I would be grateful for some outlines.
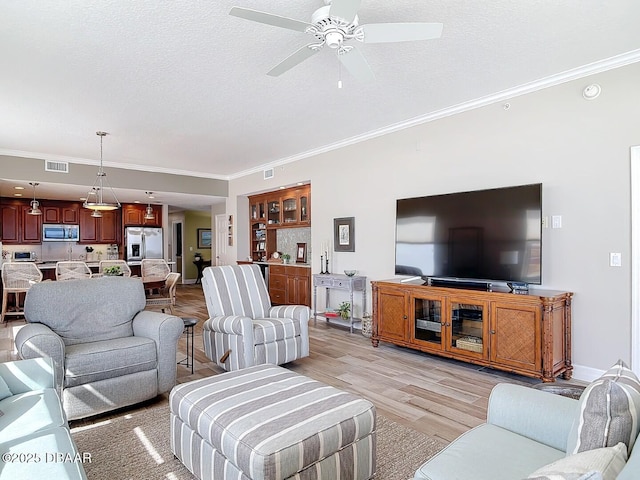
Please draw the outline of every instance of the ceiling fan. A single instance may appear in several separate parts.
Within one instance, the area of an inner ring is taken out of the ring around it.
[[[419,22],[403,23],[384,23],[359,25],[357,13],[362,0],[324,0],[325,5],[312,14],[310,23],[273,14],[240,7],[232,7],[230,15],[256,22],[307,33],[315,37],[315,41],[300,48],[266,73],[271,76],[279,76],[320,51],[325,45],[336,50],[340,62],[353,76],[362,81],[374,80],[374,74],[361,52],[354,46],[346,43],[354,39],[363,43],[385,43],[433,39],[441,36],[443,27],[442,23],[423,23]]]

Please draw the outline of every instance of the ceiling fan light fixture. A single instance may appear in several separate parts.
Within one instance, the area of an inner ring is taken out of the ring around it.
[[[106,178],[106,174],[103,169],[103,137],[109,134],[100,130],[95,133],[100,137],[100,165],[94,185],[88,193],[87,198],[82,207],[96,211],[108,211],[115,210],[121,207],[121,205],[117,198],[113,189],[108,183]],[[114,201],[112,202],[105,201],[104,193],[105,187],[105,183]],[[90,201],[89,199],[91,195],[95,195],[95,201]]]
[[[330,48],[335,49],[339,48],[342,44],[344,39],[344,35],[338,31],[333,31],[326,33],[325,37],[326,45]]]
[[[35,182],[29,182],[29,183],[33,188],[33,199],[30,203],[30,208],[27,212],[27,214],[36,216],[38,215],[42,215],[42,211],[40,209],[40,205],[36,198],[35,190],[39,183]]]

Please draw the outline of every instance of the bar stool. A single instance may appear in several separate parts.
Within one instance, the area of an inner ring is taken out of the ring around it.
[[[184,331],[186,335],[186,358],[176,363],[180,365],[184,365],[188,368],[191,367],[191,373],[194,374],[194,330],[195,326],[198,322],[197,318],[186,317],[182,317],[184,325]]]
[[[42,281],[42,273],[35,263],[29,262],[10,262],[4,264],[2,270],[2,278],[3,292],[1,317],[1,322],[5,322],[7,316],[12,315],[23,315],[24,311],[20,304],[20,293],[26,293],[33,284]],[[13,293],[15,297],[15,311],[8,311],[8,294]]]

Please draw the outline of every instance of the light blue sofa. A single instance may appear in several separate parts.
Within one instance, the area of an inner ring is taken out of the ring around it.
[[[575,434],[574,420],[579,416],[579,401],[573,399],[523,386],[508,384],[498,384],[491,392],[488,409],[487,422],[465,433],[420,467],[415,473],[414,480],[514,480],[525,479],[539,468],[566,457],[566,452],[570,436]],[[631,452],[631,454],[617,480],[640,480],[640,446]]]
[[[55,388],[53,363],[50,359],[40,358],[12,362],[0,363],[0,373],[2,390],[10,395],[0,401],[0,479],[86,479],[82,461],[89,461],[88,457],[78,452],[71,436],[61,402]]]

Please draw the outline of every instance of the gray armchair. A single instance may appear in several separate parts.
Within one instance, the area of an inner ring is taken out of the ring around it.
[[[18,331],[15,341],[17,350],[21,358],[49,357],[54,361],[56,386],[62,399],[67,418],[71,420],[85,417],[137,403],[169,391],[176,384],[176,352],[178,340],[183,331],[183,321],[178,317],[157,312],[144,311],[146,300],[142,282],[140,278],[107,277],[59,282],[43,282],[35,285],[29,290],[25,302],[25,316],[28,323]]]
[[[280,365],[309,355],[309,345],[308,324],[310,317],[310,308],[302,305],[272,306],[263,276],[258,265],[229,266],[208,267],[204,269],[202,282],[209,318],[203,325],[203,338],[205,354],[218,365],[228,371],[241,369],[255,365],[270,363]]]

